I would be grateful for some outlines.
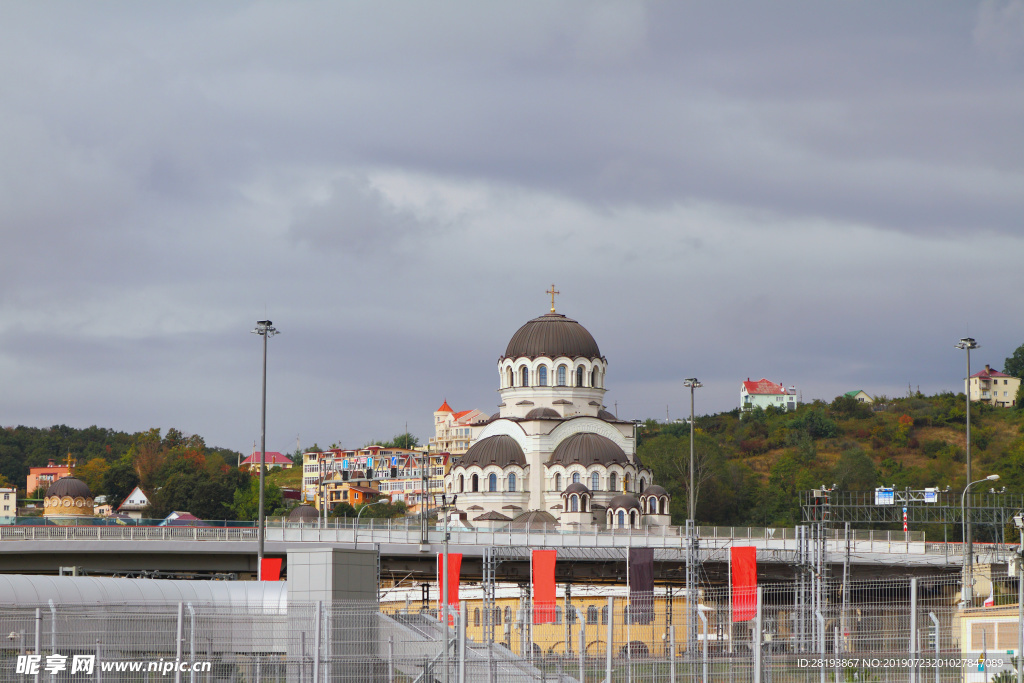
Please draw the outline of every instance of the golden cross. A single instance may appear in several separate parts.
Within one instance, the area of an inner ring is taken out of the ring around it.
[[[555,311],[555,295],[560,294],[560,292],[555,289],[555,285],[552,283],[550,290],[546,290],[546,293],[551,295],[551,312],[554,313]]]
[[[66,464],[69,469],[69,471],[73,468],[75,463],[72,459],[72,455],[69,449],[67,456],[66,457]]]

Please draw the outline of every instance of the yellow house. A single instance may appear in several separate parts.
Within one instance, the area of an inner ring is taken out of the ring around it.
[[[1012,407],[1021,382],[1020,378],[1012,377],[1004,373],[992,369],[987,364],[984,370],[974,374],[965,382],[971,401],[985,402],[998,407]]]
[[[961,611],[959,616],[960,656],[968,662],[964,668],[964,683],[978,683],[991,680],[999,671],[1012,670],[1012,658],[1016,655],[1018,647],[1018,606],[1014,604],[995,607],[968,608]],[[987,654],[985,670],[979,670],[977,664],[983,653]]]

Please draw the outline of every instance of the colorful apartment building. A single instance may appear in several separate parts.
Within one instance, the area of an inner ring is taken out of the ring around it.
[[[29,496],[33,496],[36,489],[47,489],[56,481],[67,476],[71,476],[75,461],[71,459],[69,454],[66,464],[60,465],[56,464],[55,460],[50,459],[45,467],[34,467],[30,468],[26,483],[26,491]]]

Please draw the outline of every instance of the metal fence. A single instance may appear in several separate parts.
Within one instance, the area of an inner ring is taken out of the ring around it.
[[[691,605],[682,591],[658,590],[650,596],[604,596],[599,591],[535,608],[525,596],[488,603],[463,599],[446,629],[431,609],[415,609],[407,603],[291,603],[286,607],[262,609],[183,603],[135,605],[40,606],[14,609],[0,607],[0,681],[56,680],[89,681],[374,681],[403,683],[539,681],[622,682],[661,681],[766,683],[862,681],[925,683],[992,681],[1009,669],[1018,646],[1017,583],[1008,577],[979,578],[976,606],[961,608],[959,576],[842,582],[838,580],[766,585],[744,600],[722,587],[702,587]],[[72,673],[70,665],[76,656],[93,658],[93,669]],[[27,655],[39,653],[40,675],[23,673]],[[192,670],[160,671],[169,662],[210,664]],[[50,673],[45,668],[53,655],[66,658],[66,668]],[[978,670],[978,657],[987,654],[985,671]],[[994,605],[986,608],[979,603],[990,594]]]

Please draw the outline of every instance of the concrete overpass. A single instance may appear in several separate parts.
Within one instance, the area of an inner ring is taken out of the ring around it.
[[[246,577],[255,573],[257,540],[255,528],[98,526],[0,526],[0,573],[57,573],[61,567],[77,567],[90,574],[132,573],[152,571],[205,574],[228,573]],[[685,583],[686,538],[677,527],[650,527],[644,530],[600,531],[577,533],[540,529],[508,530],[450,529],[449,551],[463,553],[462,577],[469,582],[482,578],[485,554],[494,558],[499,581],[527,581],[530,548],[559,549],[558,581],[625,581],[625,559],[631,547],[654,547],[657,578],[661,584]],[[421,528],[406,520],[381,524],[379,520],[356,528],[350,524],[322,529],[314,525],[271,526],[266,530],[266,555],[285,558],[290,547],[378,548],[382,580],[434,580],[436,554],[443,550],[443,532],[429,530],[424,544]],[[851,533],[850,539],[840,537],[843,531],[826,530],[826,562],[840,572],[849,548],[849,567],[853,578],[956,572],[962,564],[963,543],[927,543],[921,534],[880,531]],[[699,549],[702,574],[713,583],[725,582],[730,546],[756,546],[761,581],[790,581],[800,558],[795,528],[701,527]],[[1012,547],[976,543],[975,552],[983,563],[1006,562]]]

